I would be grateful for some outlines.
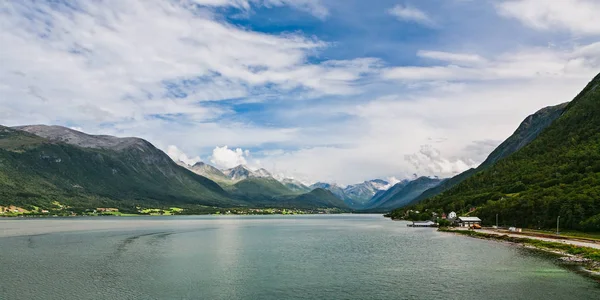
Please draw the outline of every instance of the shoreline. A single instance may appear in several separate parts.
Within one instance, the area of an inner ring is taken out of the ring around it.
[[[592,248],[562,244],[557,242],[548,242],[536,240],[524,237],[510,237],[507,235],[498,235],[483,233],[475,231],[466,231],[454,230],[446,228],[438,228],[438,231],[475,238],[496,241],[524,248],[525,249],[542,253],[553,256],[558,260],[560,264],[580,274],[591,278],[600,283],[600,250]]]
[[[233,214],[219,214],[215,213],[205,214],[162,214],[164,215],[156,214],[110,214],[88,215],[0,215],[0,220],[5,219],[40,219],[63,218],[110,218],[114,217],[116,218],[139,217],[174,217],[179,216],[183,217],[188,216],[214,216],[218,217],[229,216],[290,216],[313,215],[334,215],[355,214],[351,212],[339,212],[333,213],[328,213],[259,213]]]

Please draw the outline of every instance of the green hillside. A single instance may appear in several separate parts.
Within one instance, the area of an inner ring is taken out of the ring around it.
[[[136,204],[168,204],[181,203],[226,206],[239,204],[241,201],[234,200],[219,186],[208,179],[193,173],[177,165],[165,154],[147,142],[140,140],[135,146],[116,151],[105,149],[85,148],[48,140],[26,132],[5,127],[0,127],[0,205],[38,206],[44,208],[51,207],[54,201],[71,206],[93,207],[108,204],[124,208],[130,208]]]
[[[311,191],[311,190],[312,189],[305,185],[300,182],[290,179],[285,179],[281,181],[284,186],[285,186],[290,190],[297,193],[307,193]]]
[[[291,190],[279,181],[269,177],[262,178],[250,177],[238,182],[233,185],[226,188],[230,193],[251,203],[258,203],[263,204],[272,202],[274,197],[285,195],[297,195],[298,193]]]
[[[329,208],[331,207],[345,209],[349,209],[348,205],[344,201],[340,199],[330,191],[322,188],[317,188],[310,192],[295,196],[291,195],[278,197],[277,201],[279,205],[284,206],[302,208],[310,208],[314,207],[323,208]]]
[[[564,228],[587,230],[600,230],[600,73],[585,88],[566,108],[562,115],[549,126],[533,141],[515,153],[497,162],[492,166],[478,173],[447,191],[412,207],[418,210],[430,209],[465,213],[472,207],[477,208],[473,214],[482,218],[485,223],[491,224],[495,219],[495,215],[499,214],[500,223],[523,227],[541,227],[550,228],[556,225],[556,218],[561,215],[561,223]],[[392,213],[393,217],[402,215],[402,210],[397,210]]]
[[[338,198],[331,199],[332,193],[313,192],[302,195],[302,191],[293,191],[272,177],[250,177],[234,184],[224,185],[227,191],[211,180],[194,172],[214,175],[221,172],[210,166],[199,164],[183,167],[174,162],[164,153],[145,140],[137,138],[124,138],[90,135],[60,126],[33,125],[16,128],[0,127],[0,206],[14,205],[28,209],[54,209],[59,205],[68,206],[77,211],[99,207],[115,207],[124,212],[137,212],[136,206],[157,207],[180,205],[193,208],[198,205],[224,207],[286,207],[290,208],[343,207]]]

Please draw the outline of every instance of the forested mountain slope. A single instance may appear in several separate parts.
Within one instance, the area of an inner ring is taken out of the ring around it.
[[[67,205],[93,207],[104,203],[126,208],[142,203],[147,205],[183,203],[213,205],[237,205],[241,201],[234,200],[217,184],[206,178],[195,174],[177,165],[165,154],[146,141],[135,138],[120,138],[104,136],[93,136],[58,126],[33,126],[23,127],[19,130],[0,126],[0,204],[29,205],[48,207],[55,201]]]
[[[474,213],[490,225],[495,220],[495,215],[499,214],[500,222],[510,225],[526,227],[543,227],[550,228],[556,225],[556,219],[560,214],[562,227],[575,229],[600,230],[600,73],[584,89],[566,108],[564,112],[533,141],[518,151],[443,193],[410,208],[436,210],[466,212],[472,207],[476,208]],[[398,216],[402,214],[402,210],[395,210],[391,216]]]

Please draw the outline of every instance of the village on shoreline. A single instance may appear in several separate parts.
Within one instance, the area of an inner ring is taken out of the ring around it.
[[[87,216],[91,217],[96,216],[164,216],[187,215],[294,215],[317,214],[337,214],[346,212],[346,211],[334,208],[318,208],[312,209],[290,208],[247,208],[241,207],[229,208],[225,208],[201,206],[177,207],[155,208],[136,207],[130,210],[123,210],[118,208],[112,207],[82,208],[74,208],[54,202],[55,209],[44,209],[37,207],[33,207],[28,209],[12,205],[8,206],[0,206],[0,217],[68,217]]]

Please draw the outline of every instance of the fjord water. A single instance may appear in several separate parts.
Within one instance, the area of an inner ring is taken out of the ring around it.
[[[511,245],[442,233],[428,228],[407,228],[403,222],[393,222],[376,215],[321,215],[315,216],[179,217],[87,218],[61,219],[0,219],[0,299],[460,299],[599,299],[600,287],[595,281],[566,270],[549,259]]]

